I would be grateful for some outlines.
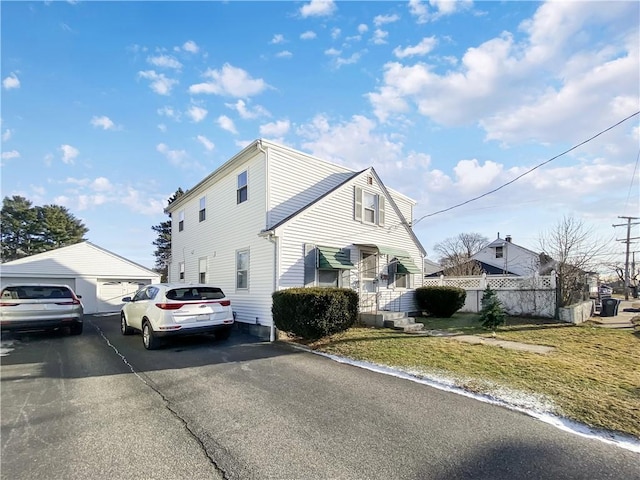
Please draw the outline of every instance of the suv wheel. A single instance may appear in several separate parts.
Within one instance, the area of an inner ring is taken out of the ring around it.
[[[128,326],[124,313],[121,313],[121,318],[120,322],[121,332],[122,335],[130,335],[134,332],[132,328]]]
[[[147,321],[145,321],[142,328],[142,334],[143,344],[146,349],[149,350],[157,349],[160,345],[159,339],[155,336],[151,324]]]

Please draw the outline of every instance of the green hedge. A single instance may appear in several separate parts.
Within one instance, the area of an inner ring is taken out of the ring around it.
[[[438,287],[420,287],[416,289],[416,300],[420,309],[436,317],[449,318],[464,305],[466,298],[466,290],[456,287]]]
[[[357,319],[358,311],[358,294],[354,290],[342,288],[315,288],[293,288],[279,291],[272,293],[272,315],[275,326],[281,330],[304,338],[313,340],[346,330],[354,325]]]

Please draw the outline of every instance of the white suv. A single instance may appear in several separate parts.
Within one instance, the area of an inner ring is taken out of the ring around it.
[[[227,339],[230,335],[234,320],[231,304],[220,288],[204,284],[154,284],[143,287],[133,297],[126,297],[122,299],[125,303],[121,311],[121,334],[130,335],[136,330],[142,332],[143,345],[147,349],[154,349],[159,347],[163,338],[173,336],[214,333],[217,338]]]

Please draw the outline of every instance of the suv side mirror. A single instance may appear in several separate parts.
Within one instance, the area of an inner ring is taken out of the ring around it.
[[[126,303],[126,302],[130,302],[132,301],[132,297],[129,296],[127,297],[122,298],[122,301]]]

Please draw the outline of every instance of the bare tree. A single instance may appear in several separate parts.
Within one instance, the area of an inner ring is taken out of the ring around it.
[[[447,275],[454,275],[458,276],[467,275],[480,275],[482,271],[477,262],[471,261],[472,256],[486,246],[490,242],[487,238],[478,233],[461,233],[456,236],[448,238],[434,245],[434,251],[440,255],[439,262],[446,271]]]
[[[539,240],[539,246],[544,255],[551,258],[553,267],[557,274],[558,290],[557,303],[558,307],[569,305],[584,299],[588,298],[587,274],[597,270],[599,266],[606,264],[611,254],[610,243],[596,236],[592,228],[572,216],[565,216],[549,230],[541,234]]]

